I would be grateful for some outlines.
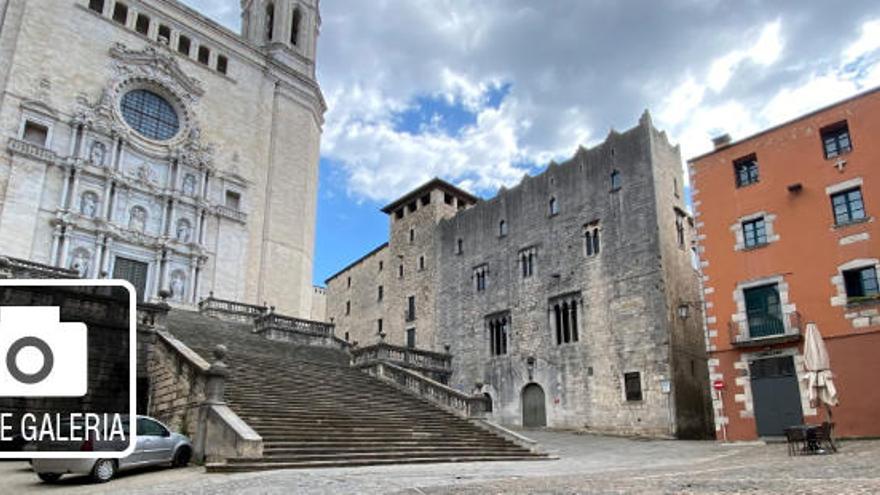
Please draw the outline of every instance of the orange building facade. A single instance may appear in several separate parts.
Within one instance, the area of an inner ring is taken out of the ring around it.
[[[880,292],[877,285],[880,260],[880,87],[735,142],[725,136],[715,140],[716,150],[689,161],[704,298],[709,365],[717,439],[742,440],[781,436],[786,426],[825,421],[824,408],[811,406],[803,379],[803,336],[806,323],[816,323],[828,348],[840,402],[832,411],[836,435],[844,437],[880,436]]]

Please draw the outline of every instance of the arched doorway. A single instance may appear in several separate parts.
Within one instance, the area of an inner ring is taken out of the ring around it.
[[[546,427],[545,394],[541,386],[535,383],[530,383],[523,388],[522,396],[523,426],[528,428],[541,427]]]

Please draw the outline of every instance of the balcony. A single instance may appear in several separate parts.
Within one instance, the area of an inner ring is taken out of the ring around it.
[[[728,322],[729,339],[732,346],[736,348],[761,347],[798,342],[801,340],[803,331],[802,318],[798,311],[782,315],[781,318],[766,317],[758,319],[754,318],[742,322],[732,321]]]

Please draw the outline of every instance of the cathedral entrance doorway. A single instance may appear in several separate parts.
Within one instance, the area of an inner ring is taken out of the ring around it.
[[[528,428],[545,427],[546,423],[545,394],[541,386],[535,383],[530,383],[523,389],[522,394],[523,426]]]
[[[148,268],[148,264],[143,262],[121,257],[116,257],[114,264],[113,274],[113,278],[118,279],[123,279],[128,281],[136,288],[136,297],[138,301],[144,301],[144,297],[146,293],[146,287]]]

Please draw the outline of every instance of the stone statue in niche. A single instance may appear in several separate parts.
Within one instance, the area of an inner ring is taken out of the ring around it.
[[[170,284],[171,295],[172,299],[179,301],[183,301],[185,294],[185,276],[180,270],[173,272],[171,279]]]
[[[183,194],[190,197],[195,196],[196,182],[194,174],[186,174],[183,180],[182,189]]]
[[[180,219],[177,223],[176,235],[176,239],[180,242],[186,243],[190,241],[192,229],[189,221],[185,219]]]
[[[140,233],[144,233],[145,228],[146,224],[146,210],[141,207],[137,206],[132,208],[130,212],[129,223],[129,229]]]
[[[82,194],[80,202],[80,214],[87,217],[92,218],[95,216],[97,210],[98,196],[93,192],[88,191]]]
[[[69,267],[78,273],[80,278],[84,278],[88,276],[89,272],[91,254],[86,250],[81,248],[76,250],[75,250],[71,257]]]
[[[104,166],[106,151],[106,147],[103,143],[98,141],[94,141],[91,146],[89,155],[89,159],[92,164],[99,167],[103,167]]]

